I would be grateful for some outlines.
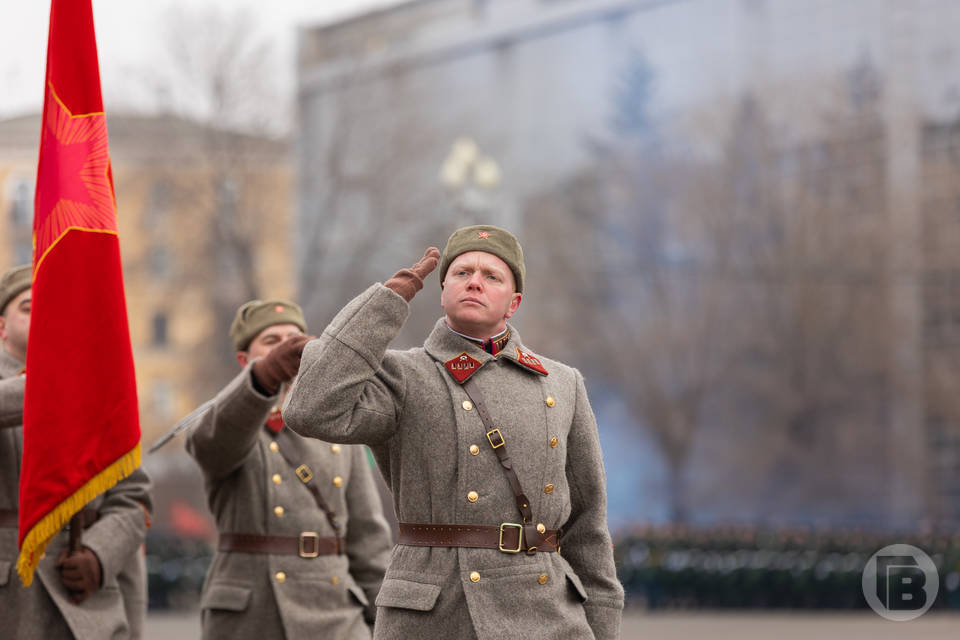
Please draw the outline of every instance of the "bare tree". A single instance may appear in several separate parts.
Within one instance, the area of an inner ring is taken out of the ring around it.
[[[382,281],[400,267],[417,258],[427,244],[436,243],[435,232],[446,208],[438,177],[443,157],[453,140],[444,123],[426,121],[424,102],[437,99],[428,88],[414,86],[403,68],[346,73],[320,87],[303,90],[300,99],[301,118],[298,232],[298,286],[310,324],[323,327],[346,301],[374,281]],[[417,342],[437,315],[435,310],[416,305],[399,341]],[[434,183],[437,189],[423,188]]]
[[[638,422],[653,434],[667,463],[670,513],[674,520],[687,520],[694,506],[722,500],[732,492],[754,501],[754,509],[839,520],[856,498],[883,492],[882,464],[888,396],[889,285],[882,261],[890,241],[885,205],[882,127],[869,111],[826,121],[822,141],[799,147],[782,141],[756,101],[745,97],[738,107],[719,154],[696,155],[662,143],[653,133],[600,147],[597,165],[562,188],[529,202],[528,223],[553,231],[543,246],[554,278],[563,283],[537,320],[579,353],[575,358],[619,391]],[[559,311],[565,307],[584,311],[572,326]],[[700,477],[699,487],[691,486],[692,473]]]
[[[156,306],[173,310],[170,317],[192,322],[189,379],[185,387],[197,402],[215,391],[236,371],[233,349],[225,335],[238,305],[263,295],[291,295],[294,289],[288,248],[292,239],[292,166],[288,141],[275,135],[289,124],[288,109],[273,90],[270,46],[258,38],[249,14],[217,11],[170,10],[160,31],[173,63],[142,72],[147,82],[163,89],[162,94],[176,98],[169,111],[153,117],[157,130],[151,135],[137,130],[141,145],[151,145],[152,165],[149,172],[130,180],[149,179],[145,229],[150,247],[144,255],[144,264],[129,264],[128,269],[153,271],[155,280],[165,283]]]

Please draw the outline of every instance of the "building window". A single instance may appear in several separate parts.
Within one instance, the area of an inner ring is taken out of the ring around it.
[[[161,228],[170,209],[172,198],[172,187],[170,182],[165,179],[161,179],[152,184],[147,204],[146,210],[143,217],[143,224],[146,229],[151,230],[155,230]]]
[[[12,181],[11,188],[11,206],[10,210],[11,232],[10,237],[12,253],[16,264],[22,264],[29,263],[32,259],[32,228],[34,203],[33,198],[33,184],[31,180],[20,178]]]
[[[33,215],[33,195],[31,186],[27,180],[16,180],[13,190],[13,202],[11,210],[11,218],[15,227],[31,226]]]
[[[151,402],[153,411],[158,418],[163,419],[168,419],[173,416],[174,404],[174,398],[173,389],[170,383],[165,380],[157,380],[152,384],[151,393]]]
[[[164,281],[168,280],[172,272],[172,258],[171,253],[166,246],[158,245],[151,247],[148,253],[149,270],[152,277]]]
[[[152,346],[162,348],[168,346],[168,318],[165,313],[159,312],[154,315],[152,321]]]

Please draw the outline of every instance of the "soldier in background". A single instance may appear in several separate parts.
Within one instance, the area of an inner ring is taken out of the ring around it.
[[[624,592],[616,576],[606,518],[605,480],[597,427],[579,371],[533,353],[507,321],[521,304],[525,272],[522,250],[513,234],[493,226],[472,226],[454,231],[442,255],[432,247],[413,268],[401,270],[384,284],[374,284],[347,305],[318,338],[305,347],[302,365],[283,412],[288,424],[299,433],[332,441],[369,444],[392,490],[401,533],[377,601],[379,608],[376,638],[481,639],[511,637],[550,640],[619,638]],[[439,262],[443,316],[421,347],[402,352],[386,349],[408,316],[410,301]]]
[[[373,603],[382,582],[392,543],[366,452],[362,447],[334,445],[300,437],[285,427],[278,406],[285,386],[296,374],[304,344],[306,325],[299,306],[283,300],[254,301],[244,304],[237,313],[230,332],[242,371],[219,393],[188,436],[187,449],[201,467],[211,510],[215,517],[219,536],[217,553],[206,578],[201,602],[204,639],[261,640],[321,637],[331,640],[368,640],[376,611]]]
[[[75,638],[79,640],[141,638],[147,603],[145,562],[142,550],[152,508],[149,479],[143,470],[139,469],[87,505],[70,523],[83,526],[81,551],[68,554],[69,534],[65,529],[54,537],[36,571],[37,578],[28,589],[22,586],[15,570],[18,548],[19,475],[23,440],[22,432],[26,353],[31,303],[31,267],[24,266],[6,272],[0,280],[0,375],[0,635],[11,638],[53,640]]]

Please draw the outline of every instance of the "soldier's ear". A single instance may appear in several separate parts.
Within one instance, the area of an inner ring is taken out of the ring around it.
[[[244,351],[238,351],[236,355],[237,360],[241,367],[246,367],[249,361],[248,353]]]
[[[522,299],[522,293],[514,292],[512,296],[510,305],[504,317],[508,319],[515,314],[519,307]]]
[[[5,341],[7,337],[5,326],[6,324],[6,319],[4,315],[0,315],[0,341]]]

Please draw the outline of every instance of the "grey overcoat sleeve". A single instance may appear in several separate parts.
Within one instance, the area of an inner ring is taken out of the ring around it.
[[[98,508],[99,517],[96,522],[84,531],[82,537],[83,545],[90,548],[97,556],[101,564],[104,584],[111,577],[115,577],[129,561],[131,555],[136,554],[145,539],[152,511],[151,482],[143,468],[138,468],[130,475],[105,492]]]
[[[344,307],[316,340],[310,341],[304,350],[298,374],[288,395],[283,410],[284,422],[300,435],[332,442],[378,444],[392,437],[396,429],[406,392],[403,372],[399,360],[387,352],[388,345],[400,330],[409,312],[409,305],[403,298],[381,284],[374,284]],[[369,317],[379,319],[376,327],[350,321],[361,311]],[[367,310],[369,306],[377,307],[375,311]]]
[[[375,600],[380,588],[390,557],[392,542],[389,526],[384,518],[378,490],[375,483],[371,466],[365,446],[351,447],[351,477],[347,487],[346,498],[349,511],[348,527],[346,534],[349,570],[355,582],[364,592],[369,603],[365,612],[365,618],[372,624],[376,614]]]
[[[279,395],[265,396],[255,389],[252,382],[251,363],[216,395],[214,402],[202,415],[198,424],[189,432],[186,442],[187,451],[197,460],[205,475],[213,479],[223,478],[241,466],[256,444],[259,433]]]
[[[567,442],[567,472],[571,506],[570,516],[562,528],[562,554],[580,578],[588,595],[587,601],[583,604],[587,619],[597,639],[619,639],[624,597],[624,591],[616,576],[611,538],[606,523],[606,482],[596,420],[589,402],[582,375],[576,370],[577,395],[574,416]]]
[[[0,428],[12,428],[22,425],[22,420],[24,400],[25,376],[21,375],[0,380]]]

